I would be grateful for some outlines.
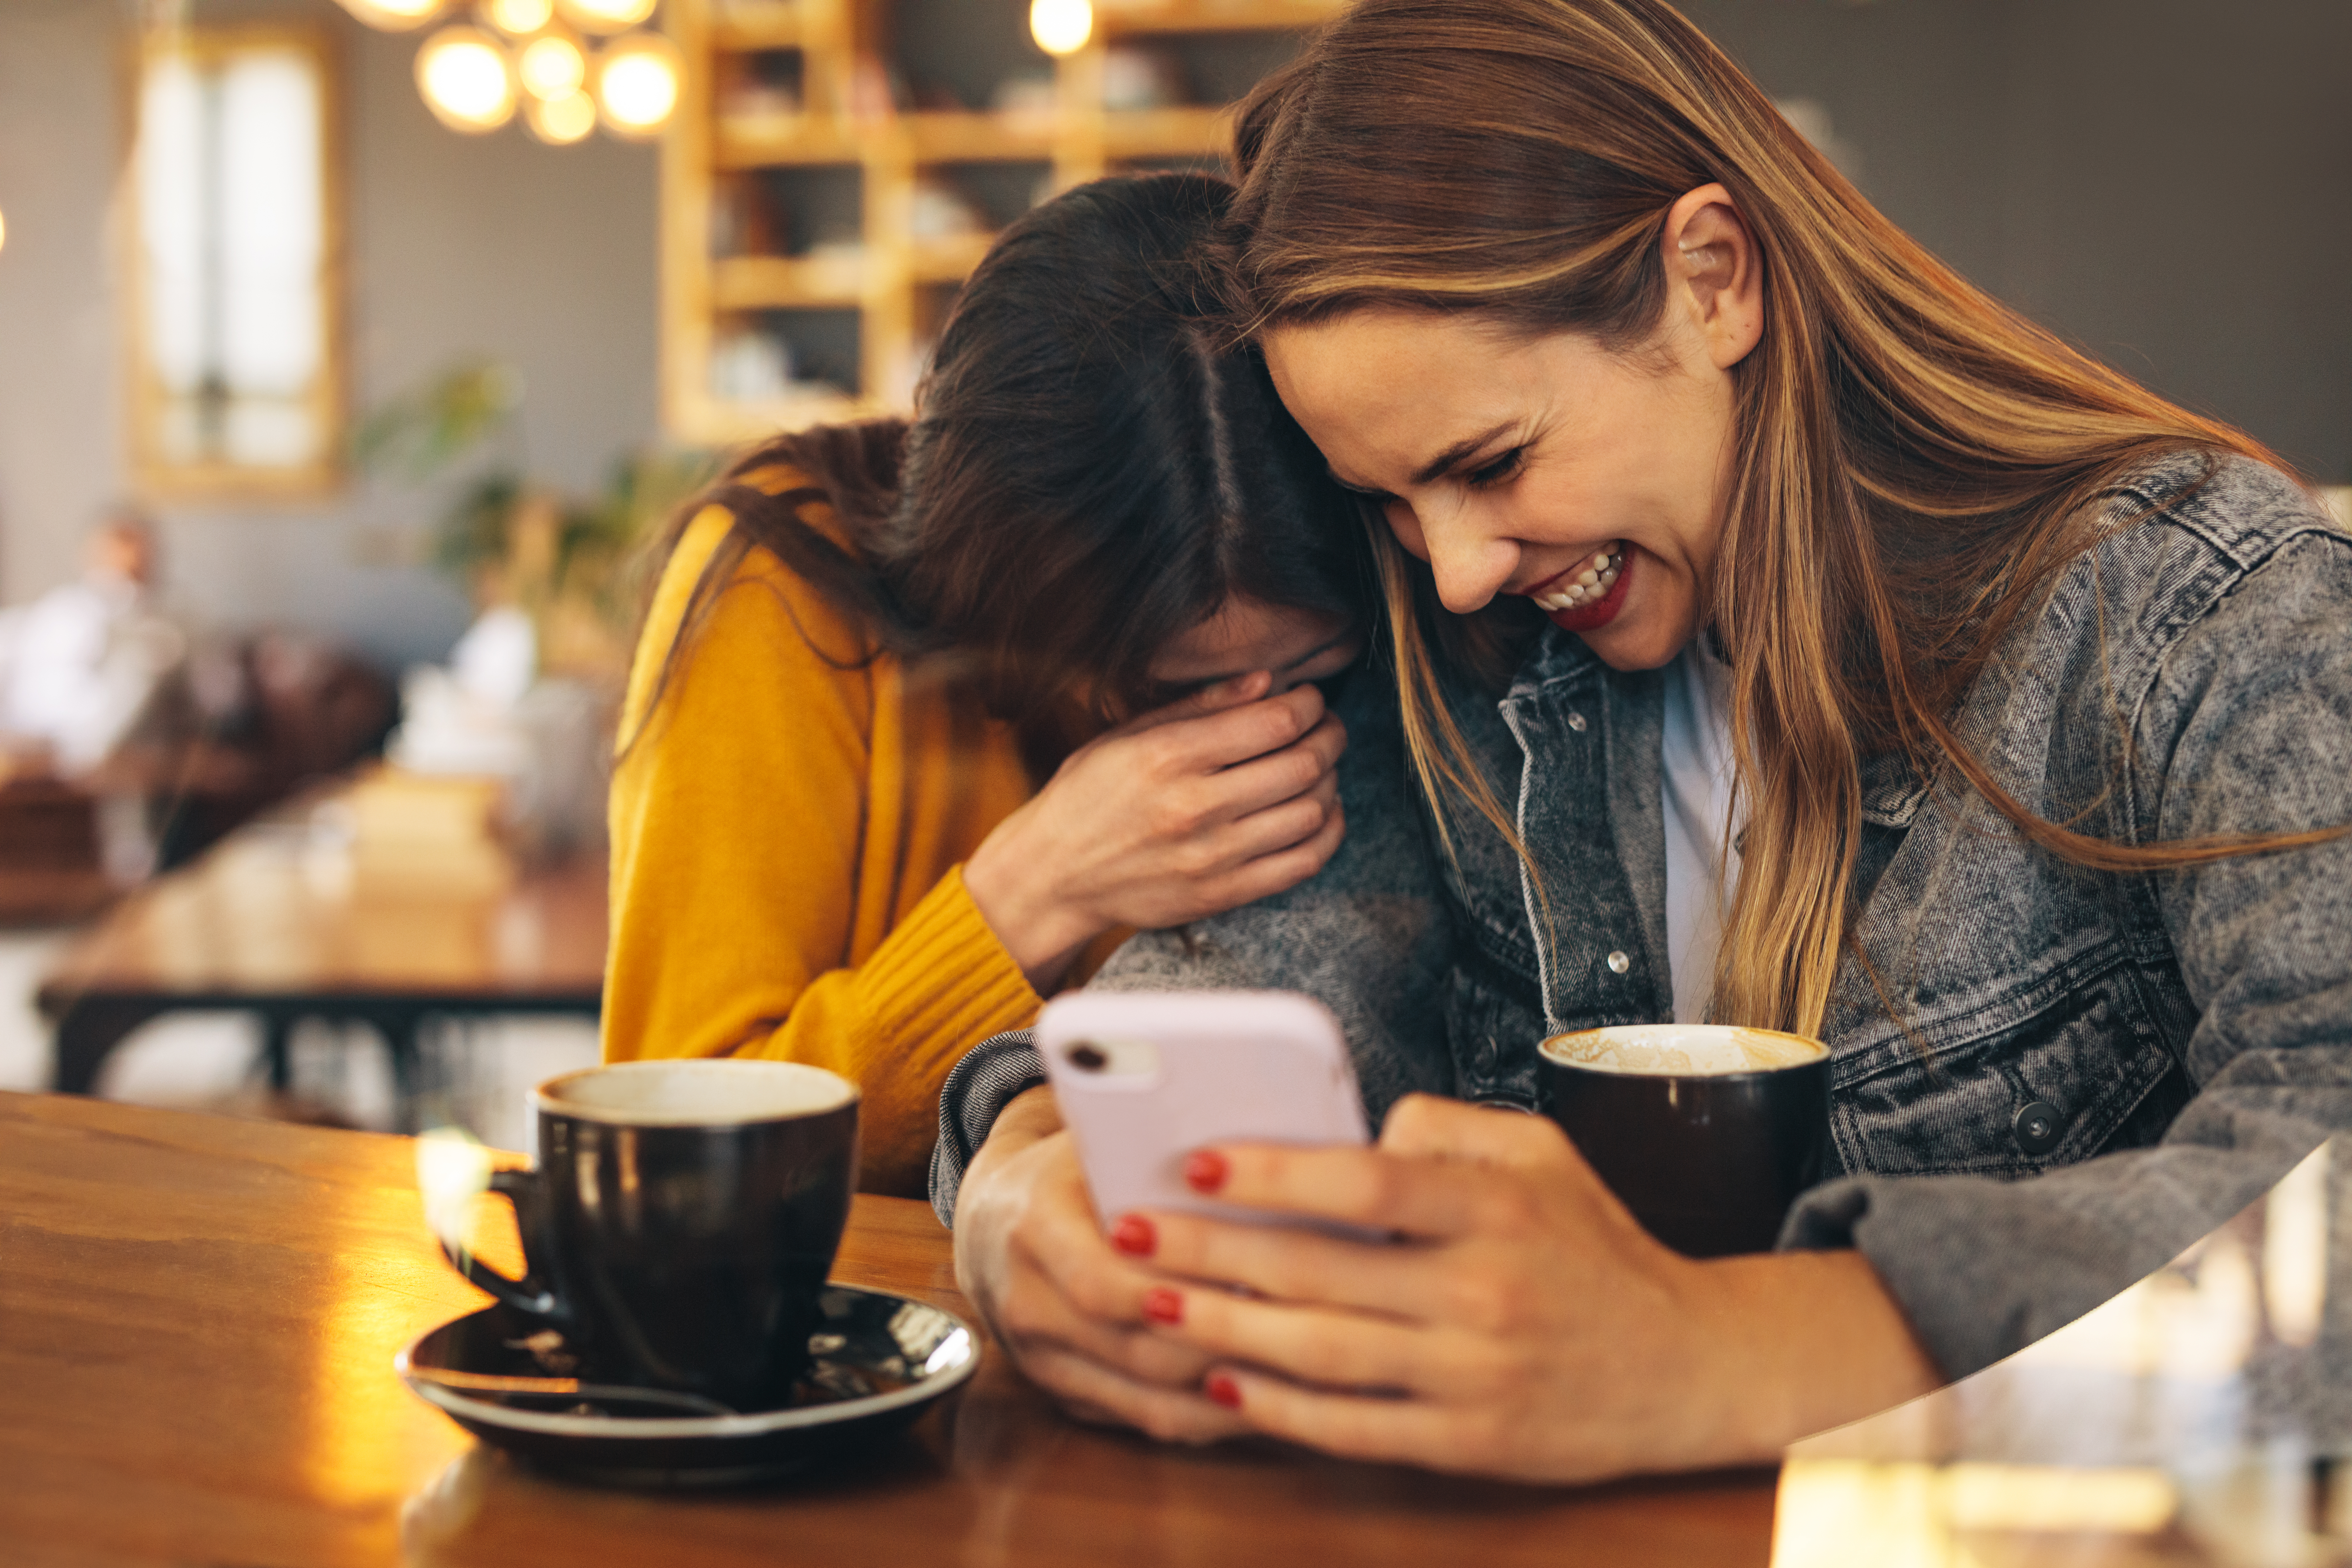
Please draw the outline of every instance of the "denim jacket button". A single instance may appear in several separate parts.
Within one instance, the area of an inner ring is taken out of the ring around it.
[[[1581,733],[1587,730],[1587,721],[1581,712],[1570,711],[1566,718],[1566,723],[1572,731]]]
[[[1630,968],[1630,958],[1623,951],[1613,951],[1607,955],[1606,962],[1608,967],[1614,973],[1622,975],[1627,973]]]
[[[2013,1134],[2021,1149],[2029,1155],[2039,1156],[2048,1152],[2059,1142],[2063,1131],[2063,1121],[2056,1108],[2048,1102],[2037,1100],[2027,1104],[2017,1111],[2012,1122]]]

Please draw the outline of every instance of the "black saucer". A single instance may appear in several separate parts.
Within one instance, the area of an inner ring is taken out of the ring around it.
[[[546,1467],[597,1481],[635,1487],[740,1486],[841,1456],[909,1424],[934,1402],[961,1387],[980,1364],[977,1337],[962,1321],[938,1309],[889,1293],[835,1283],[822,1296],[823,1326],[810,1341],[814,1362],[787,1405],[731,1414],[697,1411],[693,1401],[660,1393],[563,1382],[561,1339],[542,1322],[497,1304],[430,1331],[397,1354],[395,1369],[411,1389],[482,1440]]]

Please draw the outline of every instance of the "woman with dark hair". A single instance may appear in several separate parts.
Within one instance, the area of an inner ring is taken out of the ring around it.
[[[958,1274],[1030,1372],[1076,1407],[1181,1437],[1257,1430],[1346,1454],[1548,1480],[1749,1461],[2006,1356],[2145,1274],[2244,1205],[2352,1115],[2352,543],[2260,445],[2096,363],[1960,279],[1867,204],[1726,57],[1661,0],[1359,0],[1244,108],[1234,268],[1277,389],[1341,479],[1374,507],[1405,736],[1451,864],[1435,865],[1458,929],[1444,1001],[1455,1098],[1403,1100],[1373,1150],[1207,1149],[1186,1170],[1203,1194],[1389,1235],[1387,1245],[1153,1213],[1073,1223],[1072,1154],[1044,1089],[1010,1100],[961,1178]],[[1774,1254],[1695,1261],[1645,1235],[1548,1120],[1460,1100],[1535,1109],[1546,1034],[1667,1017],[1794,1030],[1831,1047],[1833,1178],[1799,1200]],[[1550,621],[1507,681],[1477,692],[1455,620],[1500,600]],[[1259,980],[1302,972],[1296,954],[1269,951]],[[946,1120],[975,1130],[958,1070]]]
[[[861,1084],[864,1185],[885,1192],[920,1192],[947,1067],[971,1041],[1022,1022],[1120,927],[1171,927],[1290,887],[1324,864],[1342,833],[1332,770],[1345,739],[1315,684],[1356,660],[1366,559],[1352,507],[1276,401],[1255,353],[1221,348],[1196,258],[1232,187],[1204,176],[1099,181],[1047,203],[1012,226],[967,283],[944,331],[915,418],[785,435],[747,458],[673,531],[631,679],[612,795],[614,928],[604,1016],[607,1058],[747,1053],[825,1065]]]

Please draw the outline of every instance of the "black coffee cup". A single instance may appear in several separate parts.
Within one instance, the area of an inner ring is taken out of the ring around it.
[[[1655,1238],[1688,1257],[1706,1258],[1770,1250],[1794,1199],[1821,1179],[1828,1147],[1830,1053],[1817,1041],[1789,1034],[1719,1026],[1651,1025],[1612,1027],[1553,1037],[1541,1044],[1552,1116],[1604,1183]]]
[[[524,1278],[511,1280],[444,1238],[444,1251],[471,1282],[557,1331],[541,1363],[586,1380],[656,1387],[698,1395],[740,1411],[771,1408],[790,1398],[821,1315],[818,1302],[847,1218],[856,1173],[858,1089],[824,1068],[777,1061],[698,1059],[623,1063],[556,1077],[536,1088],[537,1169],[493,1173],[488,1184],[512,1200],[527,1260]]]

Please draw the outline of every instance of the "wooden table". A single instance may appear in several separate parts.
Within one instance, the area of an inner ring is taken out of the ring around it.
[[[301,819],[315,797],[278,818],[243,827],[191,864],[137,890],[66,950],[37,989],[37,1005],[55,1028],[55,1089],[89,1094],[109,1054],[136,1027],[169,1011],[217,1010],[257,1013],[276,1086],[285,1088],[288,1037],[303,1017],[369,1023],[388,1041],[401,1110],[414,1113],[417,1030],[425,1018],[508,1013],[598,1015],[606,936],[606,868],[599,857],[539,871],[492,868],[504,874],[452,881],[420,874],[385,876],[322,850]]]
[[[349,1563],[583,1568],[592,1563],[994,1564],[1428,1564],[1763,1565],[1770,1553],[1775,1482],[1769,1470],[1580,1490],[1524,1489],[1328,1461],[1265,1445],[1185,1451],[1072,1425],[1025,1385],[993,1347],[957,1407],[925,1416],[881,1463],[748,1493],[694,1498],[599,1491],[537,1476],[483,1449],[396,1383],[390,1362],[401,1343],[483,1300],[444,1265],[423,1228],[408,1141],[51,1097],[0,1096],[0,1559],[14,1568],[121,1568],[152,1564],[320,1568]],[[835,1274],[971,1315],[953,1284],[948,1237],[919,1203],[861,1196]]]

